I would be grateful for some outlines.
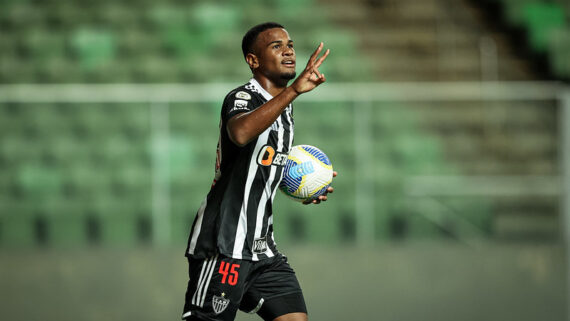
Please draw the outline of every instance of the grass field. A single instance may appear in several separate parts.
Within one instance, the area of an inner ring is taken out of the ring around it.
[[[488,244],[476,249],[454,244],[444,243],[410,244],[383,244],[374,248],[294,246],[281,248],[296,270],[304,290],[311,320],[370,320],[507,321],[564,320],[568,300],[565,293],[565,266],[562,248],[548,245],[508,245]],[[0,250],[0,309],[3,320],[78,321],[179,320],[186,283],[186,262],[181,249],[138,248],[134,249],[74,249],[62,250],[42,249]],[[239,312],[237,321],[262,319]]]

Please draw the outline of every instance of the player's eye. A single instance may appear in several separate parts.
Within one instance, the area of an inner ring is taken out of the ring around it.
[[[277,44],[272,47],[275,49],[279,49],[281,45],[279,44]]]

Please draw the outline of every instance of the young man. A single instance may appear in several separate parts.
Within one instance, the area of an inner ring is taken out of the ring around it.
[[[294,272],[287,262],[287,258],[277,251],[273,236],[272,202],[282,176],[284,161],[293,141],[293,119],[291,102],[301,94],[310,91],[325,82],[325,76],[317,70],[329,54],[329,49],[318,59],[323,47],[322,42],[309,59],[306,67],[296,80],[288,87],[288,82],[295,78],[296,58],[293,43],[284,27],[275,23],[265,23],[252,27],[242,39],[242,48],[245,59],[253,74],[253,78],[246,84],[235,89],[226,96],[222,106],[215,179],[210,191],[200,207],[193,224],[186,253],[189,261],[189,279],[182,319],[233,321],[238,309],[259,315],[266,321],[307,321],[306,308],[302,292]],[[327,199],[326,194],[311,202],[317,204]]]

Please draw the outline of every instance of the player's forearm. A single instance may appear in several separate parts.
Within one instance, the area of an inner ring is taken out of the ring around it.
[[[299,94],[292,87],[288,87],[272,99],[253,111],[236,115],[229,120],[227,126],[227,130],[230,138],[237,146],[244,146],[262,133],[273,124],[285,109]]]

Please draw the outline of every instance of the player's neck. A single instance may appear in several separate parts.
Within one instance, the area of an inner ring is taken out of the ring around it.
[[[283,80],[278,82],[273,81],[268,78],[257,75],[254,75],[254,77],[261,86],[262,87],[270,94],[274,97],[281,93],[282,91],[286,89],[288,81],[287,80]]]

